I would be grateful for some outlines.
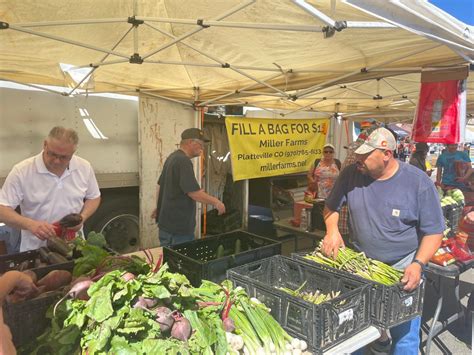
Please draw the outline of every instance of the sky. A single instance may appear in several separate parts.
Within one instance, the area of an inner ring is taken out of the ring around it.
[[[430,3],[440,8],[452,16],[465,23],[471,26],[474,26],[474,0],[429,0]]]

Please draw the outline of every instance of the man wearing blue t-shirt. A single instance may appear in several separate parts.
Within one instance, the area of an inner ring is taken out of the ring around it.
[[[437,174],[436,183],[443,187],[454,187],[463,189],[466,188],[465,181],[469,178],[473,171],[471,167],[471,161],[467,153],[457,150],[457,144],[448,144],[446,149],[439,157],[436,164],[437,168]],[[456,178],[456,162],[465,162],[468,168],[462,176]]]
[[[440,245],[445,226],[437,192],[434,185],[424,172],[408,164],[403,163],[394,158],[393,153],[396,148],[396,142],[391,132],[384,128],[376,128],[368,132],[364,142],[356,149],[357,161],[342,171],[326,203],[324,214],[327,232],[322,244],[322,251],[328,256],[336,256],[339,248],[345,246],[337,225],[341,205],[346,201],[349,209],[350,233],[356,248],[364,252],[368,257],[382,261],[404,271],[402,282],[406,291],[413,291],[420,283],[423,267],[432,257]],[[390,329],[392,340],[392,352],[396,354],[418,354],[421,319],[420,317]]]

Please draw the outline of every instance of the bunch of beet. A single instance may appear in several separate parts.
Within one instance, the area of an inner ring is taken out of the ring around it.
[[[182,315],[179,311],[175,310],[173,311],[169,308],[165,306],[160,306],[156,308],[158,300],[147,298],[140,296],[134,304],[132,308],[139,308],[153,311],[156,315],[155,320],[159,324],[161,332],[166,335],[169,335],[174,338],[183,341],[187,341],[190,337],[192,332],[192,328],[189,320]]]

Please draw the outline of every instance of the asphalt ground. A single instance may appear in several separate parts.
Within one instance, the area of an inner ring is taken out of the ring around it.
[[[469,296],[472,292],[474,288],[474,268],[463,272],[460,277],[459,293],[461,302],[460,308],[465,314],[464,319],[459,319],[446,327],[432,342],[430,354],[435,355],[442,354],[465,355],[474,354],[472,350],[472,325],[473,321],[472,314],[473,308],[469,311],[467,307]],[[444,282],[441,288],[444,296],[443,303],[443,307],[439,319],[442,321],[455,314],[459,306],[455,303],[454,287],[455,283],[453,278],[444,278]],[[422,344],[427,340],[427,333],[426,324],[430,325],[436,308],[436,299],[434,287],[427,282],[425,293],[423,315],[422,320],[423,324],[422,339]],[[421,354],[426,354],[426,345],[421,348]]]

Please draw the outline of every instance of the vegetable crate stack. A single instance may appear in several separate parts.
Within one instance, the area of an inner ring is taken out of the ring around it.
[[[311,254],[293,254],[292,256],[295,260],[328,272],[332,272],[342,277],[347,277],[364,283],[370,285],[371,290],[370,311],[370,315],[372,324],[387,329],[393,326],[398,325],[422,315],[422,311],[425,285],[423,281],[418,288],[411,292],[407,292],[403,290],[403,285],[399,283],[403,273],[383,263],[366,257],[364,253],[358,253],[347,247],[339,250],[336,260],[326,257],[317,250]]]
[[[47,246],[38,249],[10,255],[0,256],[0,274],[13,270],[21,271],[30,276],[38,288],[39,294],[31,295],[27,298],[16,298],[8,296],[3,306],[4,320],[9,327],[13,337],[13,342],[17,348],[25,344],[41,334],[50,322],[46,316],[47,310],[63,295],[63,288],[71,282],[72,278],[71,273],[74,267],[73,257],[81,258],[81,251],[77,248],[77,244],[87,244],[81,239],[69,243],[58,237],[52,237],[47,240]],[[104,255],[108,255],[105,239],[103,235],[92,232],[87,236],[87,243],[98,247]]]
[[[237,266],[274,255],[281,254],[281,244],[282,243],[239,230],[223,234],[163,248],[164,261],[168,263],[171,271],[183,274],[188,278],[193,286],[199,286],[202,280],[210,280],[218,283],[224,280],[228,269]]]
[[[365,282],[326,270],[282,256],[278,255],[229,270],[227,275],[234,285],[244,288],[249,296],[256,298],[270,308],[270,312],[282,327],[291,335],[297,336],[306,341],[310,350],[318,354],[340,343],[366,328],[370,325],[369,307],[370,295],[370,286]]]
[[[465,200],[464,199],[464,195],[462,191],[458,189],[450,189],[445,192],[439,187],[437,187],[438,194],[440,199],[440,203],[442,208],[443,214],[445,218],[446,224],[445,237],[453,237],[458,231],[458,227],[462,214]]]

